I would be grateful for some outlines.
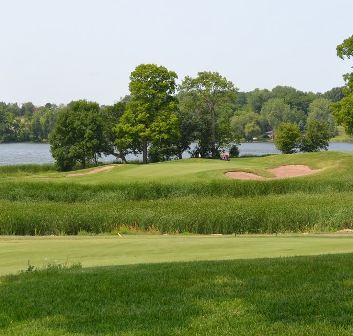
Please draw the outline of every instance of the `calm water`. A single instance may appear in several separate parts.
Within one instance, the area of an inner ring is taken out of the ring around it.
[[[13,143],[9,144],[0,144],[0,165],[8,165],[30,163],[50,163],[54,161],[50,153],[50,146],[46,144],[18,143]],[[240,145],[240,155],[253,155],[276,154],[279,152],[272,143],[244,143]],[[331,143],[329,149],[329,150],[347,152],[353,152],[353,143]],[[106,157],[103,161],[113,161],[115,157]],[[140,158],[132,155],[128,157],[129,160]],[[184,157],[187,157],[186,152]]]

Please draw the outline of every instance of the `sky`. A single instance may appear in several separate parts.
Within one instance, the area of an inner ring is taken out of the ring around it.
[[[76,99],[87,99],[110,105],[128,93],[129,75],[138,64],[145,63],[154,63],[178,72],[179,82],[187,75],[194,76],[200,71],[216,71],[229,79],[242,91],[248,91],[258,88],[271,88],[277,85],[289,85],[305,91],[322,92],[343,84],[342,75],[349,71],[352,62],[340,60],[336,55],[336,46],[353,34],[352,14],[353,0],[148,0],[0,0],[0,101],[22,103],[30,100],[37,105],[48,103],[66,103]]]

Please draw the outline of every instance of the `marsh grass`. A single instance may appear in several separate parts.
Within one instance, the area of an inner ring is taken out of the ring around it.
[[[311,194],[299,193],[301,194],[259,196],[248,198],[210,197],[195,198],[189,197],[160,200],[146,200],[140,201],[68,203],[56,202],[18,202],[0,201],[0,235],[35,235],[93,233],[97,234],[115,231],[177,233],[187,232],[203,234],[218,233],[228,234],[239,233],[315,232],[330,231],[353,227],[353,200],[352,193]]]
[[[0,166],[0,174],[3,175],[14,175],[33,174],[38,173],[55,171],[56,169],[54,164],[18,164],[20,165]]]

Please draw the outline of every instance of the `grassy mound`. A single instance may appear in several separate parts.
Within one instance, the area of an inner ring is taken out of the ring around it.
[[[153,164],[145,166],[136,164],[128,165],[118,165],[111,170],[89,175],[75,176],[66,176],[69,174],[41,170],[33,173],[18,171],[15,167],[5,168],[6,174],[0,170],[0,234],[31,234],[76,234],[81,231],[96,233],[110,232],[125,227],[143,231],[209,233],[263,233],[317,231],[333,231],[352,226],[353,210],[353,155],[329,152],[321,153],[290,155],[281,155],[258,158],[241,158],[226,162],[218,160],[203,160],[195,159]],[[224,176],[224,172],[237,170],[248,171],[268,177],[268,169],[277,167],[284,164],[302,164],[323,171],[311,176],[279,180],[257,181],[243,181],[229,180]]]
[[[251,335],[353,335],[353,307],[352,303],[353,287],[353,255],[333,255],[317,257],[304,257],[239,261],[199,262],[140,265],[88,269],[84,270],[76,268],[64,270],[51,266],[47,270],[0,278],[0,334],[5,336],[12,335],[131,335]]]

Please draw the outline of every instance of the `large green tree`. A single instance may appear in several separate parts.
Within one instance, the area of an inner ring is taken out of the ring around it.
[[[344,77],[346,84],[345,88],[343,89],[344,97],[338,102],[334,106],[334,114],[338,123],[344,126],[345,130],[349,135],[353,135],[353,72],[344,75]],[[343,41],[343,43],[337,46],[337,55],[342,59],[350,59],[353,55],[353,34],[352,36]]]
[[[131,73],[129,86],[130,92],[130,98],[126,106],[126,110],[120,119],[115,129],[116,137],[116,146],[122,152],[126,152],[130,150],[134,152],[143,154],[143,163],[148,163],[148,150],[151,145],[158,146],[170,145],[172,143],[176,142],[179,137],[179,122],[176,112],[178,107],[177,100],[175,96],[177,74],[162,66],[158,66],[154,64],[141,64]]]
[[[73,101],[60,111],[54,130],[50,136],[51,152],[60,170],[70,170],[79,164],[83,169],[90,163],[97,163],[98,158],[103,154],[109,152],[109,144],[104,132],[104,121],[98,104],[94,102],[90,102],[83,100],[78,101]]]
[[[218,158],[220,149],[224,146],[228,146],[231,142],[235,140],[230,123],[230,120],[234,112],[234,108],[236,101],[236,96],[237,90],[232,82],[227,79],[216,72],[199,72],[195,78],[186,76],[179,88],[181,98],[187,100],[187,105],[183,100],[181,103],[181,108],[186,108],[195,118],[197,122],[197,127],[195,140],[199,143],[197,150],[201,157],[207,157]]]

